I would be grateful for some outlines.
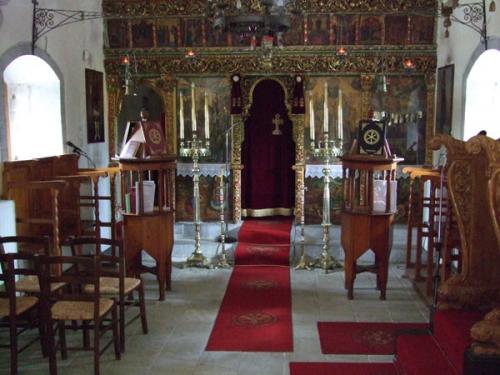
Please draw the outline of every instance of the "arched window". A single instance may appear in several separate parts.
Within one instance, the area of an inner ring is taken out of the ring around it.
[[[467,85],[465,109],[464,136],[464,141],[475,135],[482,130],[486,131],[488,136],[496,139],[500,137],[500,50],[490,49],[481,54],[474,64],[467,79]]]
[[[60,80],[50,66],[44,61],[38,57],[30,55],[26,55],[17,58],[8,65],[3,74],[6,91],[6,116],[9,156],[9,160],[20,160],[53,155],[63,154],[63,144],[61,114]]]

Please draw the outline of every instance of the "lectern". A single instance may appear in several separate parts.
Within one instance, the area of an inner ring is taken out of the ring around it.
[[[174,200],[175,156],[163,156],[149,159],[120,159],[122,208],[124,208],[123,218],[124,224],[124,251],[129,274],[137,275],[143,272],[150,272],[157,275],[159,286],[159,300],[165,300],[165,289],[170,289],[172,264],[171,259],[174,237],[173,229],[174,223]],[[156,266],[150,268],[142,263],[142,254],[143,250],[156,261]]]
[[[396,170],[398,162],[403,160],[392,155],[385,139],[385,125],[379,121],[368,120],[360,122],[360,135],[353,145],[349,153],[342,157],[343,179],[343,201],[341,217],[341,243],[345,253],[345,287],[348,292],[348,298],[353,300],[353,288],[356,275],[361,272],[374,272],[377,276],[377,287],[380,291],[380,299],[385,299],[388,274],[388,264],[391,247],[393,218],[396,211]],[[363,266],[357,264],[357,260],[370,249],[375,255],[375,261],[373,265]]]

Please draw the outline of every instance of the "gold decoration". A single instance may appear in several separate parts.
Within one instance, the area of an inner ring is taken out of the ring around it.
[[[435,86],[436,80],[435,73],[428,73],[425,75],[426,89],[426,135],[427,143],[435,134],[435,127],[434,106],[435,102],[434,100]],[[426,144],[425,155],[425,162],[430,165],[432,162],[433,155],[432,150],[429,144]]]
[[[415,0],[411,1],[395,0],[361,0],[353,1],[349,0],[331,1],[309,0],[297,0],[286,3],[286,11],[291,12],[298,9],[311,13],[336,13],[346,12],[353,13],[391,12],[391,13],[415,11],[417,10],[421,13],[427,13],[433,16],[436,5],[434,0]],[[208,9],[206,0],[158,0],[154,1],[148,0],[103,0],[103,9],[106,14],[127,17],[132,17],[151,16],[149,17],[184,15],[205,15],[207,10],[213,11],[214,4]],[[242,10],[246,12],[258,13],[262,11],[262,6],[260,1],[256,0],[249,0],[247,1],[242,1]],[[227,5],[227,11],[234,14],[237,10],[235,0],[227,0],[223,2]]]

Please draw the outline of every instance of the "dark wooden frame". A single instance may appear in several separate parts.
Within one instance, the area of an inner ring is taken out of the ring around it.
[[[87,138],[87,143],[97,143],[105,141],[104,125],[104,110],[103,87],[103,73],[101,72],[89,69],[85,69],[86,106]]]
[[[452,64],[438,68],[437,79],[437,87],[436,112],[435,133],[451,134],[452,126],[453,95],[454,83],[454,65]]]

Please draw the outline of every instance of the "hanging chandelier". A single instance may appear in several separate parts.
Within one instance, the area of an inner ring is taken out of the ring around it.
[[[242,1],[237,0],[234,7],[230,9],[227,1],[219,0],[212,0],[214,12],[213,21],[214,30],[224,31],[239,35],[241,41],[245,38],[249,38],[261,40],[266,37],[278,38],[284,33],[290,29],[290,16],[285,13],[285,6],[286,0],[273,0],[247,1],[244,5]]]

